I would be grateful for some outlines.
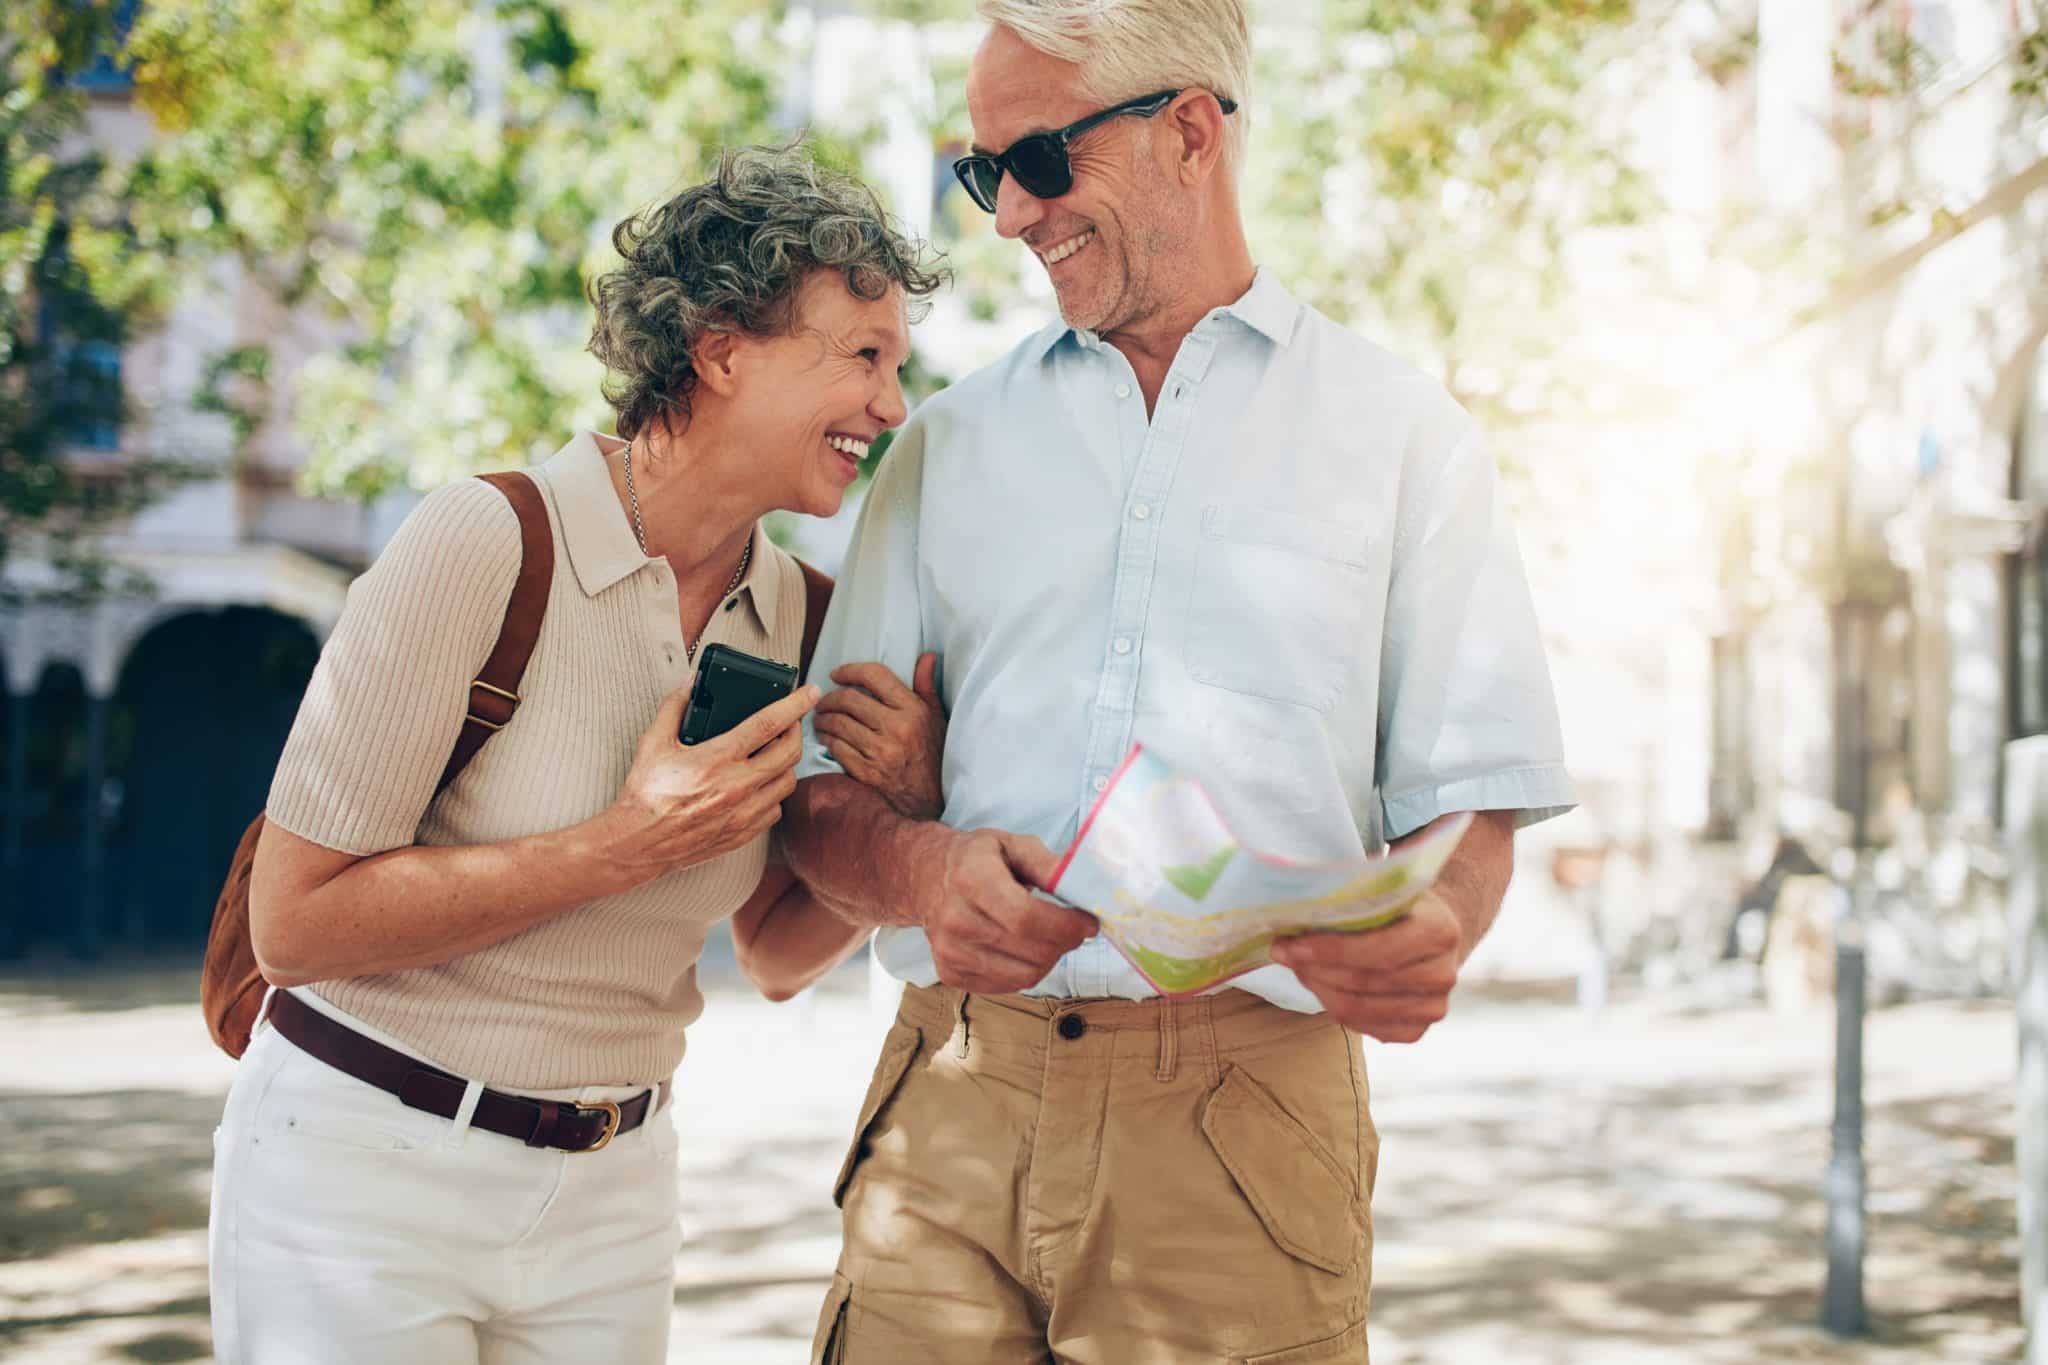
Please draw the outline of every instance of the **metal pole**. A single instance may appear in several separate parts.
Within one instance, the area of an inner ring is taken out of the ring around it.
[[[1865,1009],[1865,958],[1860,919],[1844,919],[1838,926],[1836,957],[1836,1003],[1835,1114],[1832,1132],[1832,1152],[1825,1179],[1827,1271],[1822,1314],[1823,1327],[1838,1336],[1861,1336],[1868,1328],[1863,1281],[1865,1235],[1866,1173],[1863,1155],[1863,1025]],[[1859,874],[1859,893],[1865,881]]]
[[[2048,1247],[2048,736],[2035,736],[2007,745],[2005,812],[2011,858],[2010,903],[2014,958],[2012,971],[2017,1020],[2016,1145],[2023,1320],[2027,1329],[2027,1365],[2048,1365]]]

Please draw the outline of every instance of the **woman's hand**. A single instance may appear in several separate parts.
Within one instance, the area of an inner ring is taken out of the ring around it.
[[[849,775],[884,796],[899,813],[910,819],[937,819],[943,808],[941,765],[947,721],[935,684],[937,654],[925,653],[915,669],[915,690],[905,686],[887,666],[874,662],[846,665],[832,671],[831,679],[841,687],[819,703],[813,729]]]
[[[679,727],[690,689],[686,686],[667,698],[639,740],[631,769],[607,816],[614,827],[618,857],[652,877],[714,859],[743,846],[767,831],[780,819],[781,804],[796,787],[794,769],[802,751],[801,719],[818,703],[819,689],[808,685],[754,714],[729,732],[691,747],[679,743]]]

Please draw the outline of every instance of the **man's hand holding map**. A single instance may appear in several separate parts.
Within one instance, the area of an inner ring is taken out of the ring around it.
[[[1385,857],[1319,865],[1283,862],[1239,845],[1199,782],[1136,745],[1085,821],[1047,889],[1061,899],[1098,917],[1103,935],[1165,996],[1195,994],[1267,963],[1274,939],[1312,931],[1362,931],[1398,920],[1430,888],[1470,821],[1468,814],[1449,821]]]

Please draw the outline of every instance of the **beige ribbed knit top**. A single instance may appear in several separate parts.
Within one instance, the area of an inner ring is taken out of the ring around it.
[[[303,700],[269,794],[268,819],[332,850],[367,855],[410,845],[484,844],[564,828],[599,814],[618,794],[638,739],[662,699],[690,679],[673,571],[641,553],[604,463],[616,440],[584,433],[535,470],[549,508],[557,554],[545,621],[522,684],[519,712],[439,798],[433,792],[465,714],[468,689],[496,639],[520,560],[520,525],[506,498],[479,479],[454,482],[425,498],[370,570],[355,582]],[[671,1074],[684,1053],[685,1029],[703,1010],[695,969],[709,927],[744,903],[764,871],[766,836],[717,859],[583,905],[481,951],[432,967],[324,982],[312,988],[324,1001],[443,1067],[494,1086],[535,1089],[655,1082]],[[748,578],[713,614],[703,638],[793,664],[798,659],[806,601],[799,567],[757,528]]]

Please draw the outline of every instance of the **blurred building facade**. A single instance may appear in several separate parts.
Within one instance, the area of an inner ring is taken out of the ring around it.
[[[1720,595],[1712,628],[1712,763],[1705,835],[1780,849],[1790,840],[1845,879],[1862,858],[1876,901],[1919,911],[1889,918],[1894,973],[1961,986],[1990,986],[2002,967],[2001,748],[2008,739],[2048,729],[2048,566],[2043,544],[2048,447],[2048,109],[2022,82],[2021,44],[2040,19],[2005,0],[1941,0],[1873,7],[1791,0],[1762,0],[1754,29],[1755,55],[1722,85],[1728,200],[1783,223],[1805,219],[1827,243],[1828,288],[1732,370],[1716,404],[1737,472],[1712,500]],[[1879,72],[1907,69],[1918,90],[1912,99],[1857,87],[1843,54]]]

